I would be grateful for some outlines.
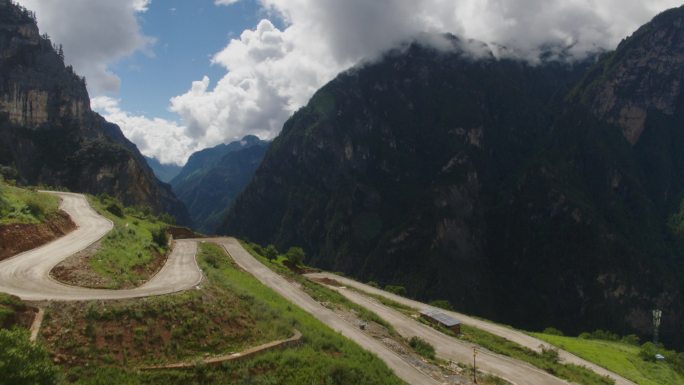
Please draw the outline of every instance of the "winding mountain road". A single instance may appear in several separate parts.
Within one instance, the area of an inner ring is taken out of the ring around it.
[[[68,301],[77,300],[101,300],[134,298],[166,294],[189,289],[197,285],[202,280],[202,273],[195,260],[197,245],[195,241],[177,241],[165,265],[150,281],[135,289],[121,290],[90,289],[66,285],[54,280],[49,274],[52,269],[64,259],[86,248],[100,239],[113,228],[112,222],[96,213],[90,206],[86,198],[80,194],[57,192],[49,192],[59,196],[62,200],[60,208],[70,216],[77,226],[76,230],[43,246],[30,250],[0,262],[0,291],[17,296],[24,300],[38,301],[43,300]]]
[[[62,301],[124,299],[167,294],[193,288],[204,278],[195,259],[198,240],[181,240],[175,242],[175,246],[163,268],[147,283],[135,289],[123,290],[92,289],[65,285],[51,278],[50,271],[64,259],[86,248],[106,235],[113,227],[112,222],[96,213],[82,194],[51,192],[63,199],[60,208],[68,214],[77,225],[77,229],[63,237],[44,245],[0,262],[0,291],[15,295],[25,300],[39,301],[44,300]],[[262,264],[253,257],[233,238],[206,239],[221,245],[239,265],[267,286],[271,288],[327,325],[379,357],[401,378],[409,384],[421,384],[438,385],[437,381],[408,363],[380,342],[365,334],[304,293],[297,284],[291,283]],[[341,293],[351,300],[375,312],[394,326],[400,334],[406,337],[419,336],[433,344],[440,356],[460,362],[468,361],[472,353],[472,346],[447,336],[381,304],[376,300],[352,291],[341,289]],[[481,352],[479,367],[488,372],[496,374],[517,384],[548,385],[562,385],[566,383],[534,367],[509,358],[487,352]],[[447,312],[463,322],[508,339],[526,347],[537,350],[544,342],[520,332],[498,325],[453,312]],[[309,274],[310,278],[327,278],[372,294],[380,295],[416,309],[422,309],[428,305],[388,293],[346,278],[327,273]],[[631,382],[594,364],[561,350],[559,355],[564,361],[586,366],[599,373],[615,379],[617,385],[636,385]]]
[[[536,351],[540,351],[542,346],[551,347],[548,343],[514,329],[452,311],[442,311],[445,313],[459,320],[464,324],[475,327],[504,338],[523,346]],[[402,297],[350,279],[329,273],[315,273],[306,275],[310,278],[319,279],[325,278],[336,281],[343,285],[357,289],[367,293],[384,297],[406,306],[419,310],[430,307],[429,305]],[[635,383],[620,376],[602,367],[574,355],[564,350],[559,349],[559,357],[562,362],[570,363],[586,367],[601,375],[610,377],[614,380],[616,385],[636,385]]]

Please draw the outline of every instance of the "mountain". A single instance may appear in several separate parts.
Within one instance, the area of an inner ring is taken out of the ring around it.
[[[176,176],[179,174],[182,169],[182,167],[175,164],[164,164],[160,163],[157,159],[151,157],[143,156],[147,164],[152,170],[157,178],[163,182],[168,183]]]
[[[234,199],[244,188],[251,179],[262,159],[268,147],[268,141],[261,141],[258,137],[249,135],[238,141],[199,151],[193,154],[181,171],[171,182],[173,190],[189,209],[195,228],[199,231],[209,234],[215,233],[228,208]]]
[[[33,14],[7,0],[0,0],[0,163],[1,169],[16,176],[22,184],[60,186],[76,191],[96,194],[105,193],[117,197],[127,205],[142,205],[151,207],[156,213],[167,212],[175,216],[180,223],[189,223],[189,216],[184,206],[174,195],[169,186],[158,181],[135,145],[125,138],[118,126],[108,122],[91,110],[85,80],[76,75],[70,66],[65,66],[61,48],[54,46],[47,35],[40,36]]]
[[[624,334],[634,332],[651,335],[651,308],[664,308],[661,330],[668,342],[684,347],[680,326],[684,319],[684,202],[684,102],[681,86],[684,76],[684,7],[663,13],[600,58],[571,64],[549,61],[533,64],[492,57],[485,46],[451,37],[452,49],[437,50],[414,41],[385,54],[381,59],[346,71],[317,92],[307,106],[295,113],[272,144],[254,178],[235,201],[221,227],[221,232],[284,248],[298,244],[308,252],[308,263],[364,279],[405,286],[410,294],[421,299],[447,299],[462,310],[529,329],[557,326],[571,334],[603,327]]]

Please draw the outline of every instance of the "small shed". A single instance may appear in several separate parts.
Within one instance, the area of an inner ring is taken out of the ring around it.
[[[420,312],[421,318],[422,318],[434,324],[437,324],[447,328],[448,329],[457,334],[461,334],[461,322],[458,320],[436,309],[425,309]]]

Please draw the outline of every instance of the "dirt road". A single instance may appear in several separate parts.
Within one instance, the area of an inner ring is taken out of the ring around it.
[[[345,297],[373,312],[392,325],[401,336],[407,339],[417,336],[425,340],[434,346],[438,357],[456,362],[467,363],[473,362],[473,344],[467,343],[446,335],[380,303],[376,300],[367,297],[349,289],[336,289]],[[479,350],[477,357],[477,363],[478,369],[505,379],[515,384],[546,385],[567,385],[568,383],[537,368],[513,359],[486,351]]]
[[[353,341],[365,349],[375,354],[385,362],[398,376],[409,384],[418,385],[436,385],[440,383],[410,365],[378,341],[364,334],[354,326],[340,318],[330,310],[324,307],[306,294],[299,288],[271,270],[255,259],[241,246],[237,240],[230,238],[220,238],[213,241],[223,246],[239,266],[251,274],[264,284],[269,287],[325,324]]]
[[[478,328],[507,339],[518,344],[537,351],[541,350],[540,346],[550,346],[550,345],[536,338],[516,330],[503,326],[455,312],[443,311],[459,320],[464,324]],[[344,285],[358,289],[368,293],[385,297],[399,303],[413,308],[419,310],[429,307],[429,305],[392,294],[368,285],[363,284],[353,280],[333,274],[327,273],[317,273],[306,275],[312,278],[320,279],[325,278],[335,280]],[[601,375],[606,375],[615,380],[616,385],[636,385],[636,384],[606,369],[563,350],[559,350],[559,357],[564,362],[571,363],[587,367]]]
[[[53,267],[69,256],[84,249],[101,238],[114,227],[111,221],[99,215],[92,209],[83,195],[70,193],[54,192],[63,199],[60,208],[68,214],[77,225],[77,229],[67,235],[42,246],[17,255],[0,263],[0,291],[14,295],[26,300],[55,300],[60,301],[73,300],[120,299],[166,294],[192,288],[202,280],[202,274],[195,260],[197,245],[195,241],[177,241],[165,265],[150,281],[138,288],[127,290],[110,290],[90,289],[65,285],[51,278],[49,274]]]

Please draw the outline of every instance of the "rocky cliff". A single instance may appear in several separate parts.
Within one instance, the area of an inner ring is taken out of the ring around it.
[[[158,181],[135,146],[125,138],[117,126],[106,121],[91,110],[84,79],[77,76],[69,66],[65,66],[62,51],[53,45],[49,37],[40,35],[32,14],[8,1],[4,0],[0,2],[0,162],[4,170],[13,169],[22,183],[63,186],[75,191],[97,194],[106,193],[118,198],[128,205],[148,205],[157,213],[168,212],[184,223],[189,223],[189,217],[182,203],[175,198],[169,186]]]
[[[471,44],[452,38],[453,50],[437,50],[414,42],[387,53],[381,60],[349,70],[324,87],[286,123],[279,137],[272,144],[254,178],[229,211],[221,231],[264,243],[274,243],[281,248],[301,244],[310,255],[308,262],[329,269],[344,271],[364,280],[405,285],[412,295],[426,300],[446,298],[463,310],[533,330],[553,325],[572,333],[598,328],[649,335],[651,308],[665,308],[663,329],[669,341],[684,344],[680,331],[683,318],[684,264],[682,249],[684,174],[682,100],[684,9],[676,9],[659,16],[597,61],[569,64],[548,61],[534,66],[511,60],[499,60],[482,52],[473,58]]]

